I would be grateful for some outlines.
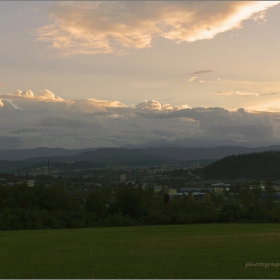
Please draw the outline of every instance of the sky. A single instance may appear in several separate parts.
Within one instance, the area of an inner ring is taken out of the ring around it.
[[[17,149],[41,147],[61,147],[70,149],[135,145],[156,141],[174,141],[182,139],[217,141],[227,139],[238,142],[262,142],[279,144],[280,102],[280,6],[278,1],[127,1],[0,1],[0,149]]]

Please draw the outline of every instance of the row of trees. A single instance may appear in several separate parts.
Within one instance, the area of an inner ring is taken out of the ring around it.
[[[267,196],[264,202],[264,204],[261,204],[260,198],[262,191],[259,182],[253,182],[251,188],[247,182],[242,184],[236,187],[239,187],[239,192],[238,190],[240,200],[246,209],[250,206],[254,206],[256,209],[260,209],[263,207],[267,209],[268,210],[273,210],[274,206],[274,197],[276,193],[276,191],[271,180],[267,180],[265,184],[265,192]]]
[[[273,201],[275,192],[271,181],[266,181],[267,200],[260,201],[261,190],[257,181],[251,189],[247,183],[237,186],[239,193],[239,199],[226,201],[223,196],[211,195],[211,200],[196,202],[191,195],[186,195],[169,200],[164,198],[164,189],[159,195],[155,195],[153,188],[149,186],[145,189],[130,187],[126,187],[119,189],[101,188],[88,196],[83,207],[73,198],[57,188],[49,188],[41,186],[30,188],[25,185],[5,186],[0,186],[0,229],[4,230],[13,229],[63,228],[82,227],[105,226],[146,225],[173,224],[224,222],[280,222],[280,207]]]
[[[24,184],[6,187],[8,186],[0,186],[0,229],[30,229],[53,228],[80,227],[85,226],[84,217],[84,213],[77,201],[62,191],[56,188],[47,188],[42,186],[33,187],[31,188]]]

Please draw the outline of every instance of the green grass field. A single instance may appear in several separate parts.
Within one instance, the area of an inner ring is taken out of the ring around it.
[[[152,278],[280,278],[280,267],[245,267],[246,263],[280,263],[280,224],[202,224],[196,225],[128,227],[73,229],[6,231],[0,232],[0,278]]]

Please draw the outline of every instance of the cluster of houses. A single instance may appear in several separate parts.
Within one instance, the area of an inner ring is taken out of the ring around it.
[[[68,171],[51,168],[51,174],[50,174],[50,170],[48,166],[32,168],[28,171],[29,174],[35,176],[39,175],[52,175],[53,177],[56,175],[60,175],[60,173],[69,173],[87,171],[108,170],[116,172],[141,172],[149,174],[159,174],[163,172],[172,171],[179,169],[186,170],[191,170],[203,167],[198,164],[200,163],[195,163],[192,165],[166,164],[149,165],[141,166],[130,166],[116,165],[112,166],[108,165],[103,168],[92,168],[78,169],[68,170]],[[63,163],[71,164],[75,162],[66,161],[62,162]],[[26,175],[26,171],[18,174],[19,175]]]

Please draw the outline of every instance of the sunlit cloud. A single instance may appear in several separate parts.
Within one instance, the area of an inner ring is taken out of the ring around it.
[[[166,103],[161,103],[157,101],[153,100],[144,100],[146,101],[136,104],[134,107],[138,109],[145,110],[178,110],[188,108],[190,107],[188,105],[176,106],[172,106]]]
[[[199,83],[204,84],[202,83],[206,83],[202,80],[200,80]]]
[[[51,48],[61,50],[64,55],[77,54],[120,53],[127,49],[132,48],[140,49],[153,47],[153,39],[160,37],[174,41],[177,43],[186,42],[193,42],[198,40],[211,39],[220,33],[237,28],[241,28],[243,21],[248,19],[261,20],[265,20],[265,16],[264,12],[269,8],[278,4],[279,1],[216,2],[185,1],[177,2],[124,1],[84,2],[73,2],[72,1],[55,4],[50,13],[51,24],[36,29],[37,40],[49,43]]]
[[[276,113],[280,113],[280,101],[278,100],[273,100],[273,101],[266,102],[268,101],[257,102],[251,105],[248,105],[247,107],[249,111],[256,112],[264,112],[266,113],[271,112]]]
[[[227,91],[211,92],[211,93],[215,95],[234,95],[249,96],[257,96],[260,94],[252,92],[237,91],[229,90],[231,91]]]
[[[190,78],[189,77],[188,82],[190,82],[194,81],[197,77],[194,76]]]
[[[230,139],[236,141],[280,141],[279,120],[280,110],[280,102],[274,102],[258,104],[236,110],[231,110],[220,107],[190,107],[186,104],[176,106],[166,103],[162,103],[156,100],[146,100],[137,104],[125,104],[116,100],[100,100],[92,98],[81,100],[66,100],[62,99],[58,102],[54,102],[57,95],[46,89],[34,94],[31,90],[23,91],[18,90],[12,94],[0,94],[1,101],[0,105],[1,123],[0,140],[2,148],[30,148],[39,146],[74,148],[103,147],[114,147],[131,144],[136,145],[148,142],[165,140],[170,141],[187,138],[213,140]],[[265,107],[275,114],[264,112]]]
[[[126,107],[128,106],[118,101],[100,100],[92,98],[88,98],[90,99],[80,100],[73,100],[71,101],[72,105],[71,105],[74,109],[74,107],[78,107],[83,111],[91,111],[92,109],[103,108],[119,108]]]
[[[46,100],[56,102],[66,101],[61,98],[57,96],[56,96],[50,91],[46,89],[45,89],[41,91],[36,95],[31,91],[33,90],[24,90],[26,91],[17,90],[12,94],[4,94],[0,93],[0,98],[5,99],[13,99],[11,100],[18,99],[29,99],[42,101],[40,100]]]

